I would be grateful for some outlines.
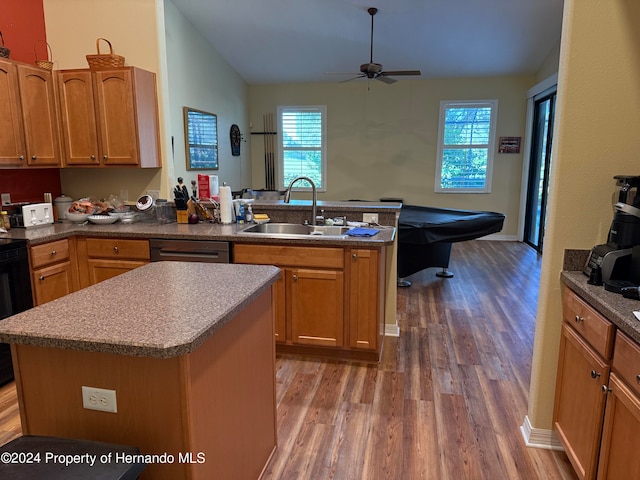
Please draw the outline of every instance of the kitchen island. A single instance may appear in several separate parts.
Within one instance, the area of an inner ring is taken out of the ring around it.
[[[140,478],[166,479],[258,478],[276,446],[275,351],[273,336],[272,285],[280,275],[278,268],[266,266],[169,262],[150,264],[32,309],[0,322],[0,341],[11,343],[15,370],[23,434],[58,436],[137,446],[144,455],[156,455]],[[117,412],[98,411],[83,407],[82,386],[115,391]]]

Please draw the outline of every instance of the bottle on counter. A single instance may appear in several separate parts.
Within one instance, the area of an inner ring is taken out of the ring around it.
[[[11,228],[10,219],[7,211],[1,211],[0,214],[0,227],[4,228],[4,229],[8,230]]]

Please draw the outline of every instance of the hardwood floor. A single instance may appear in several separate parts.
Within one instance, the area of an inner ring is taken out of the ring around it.
[[[454,244],[450,267],[455,276],[449,280],[435,277],[436,269],[428,269],[409,278],[414,284],[398,291],[398,317],[401,333],[399,338],[386,337],[382,361],[379,365],[283,356],[277,358],[278,449],[264,472],[263,479],[363,479],[438,479],[492,479],[576,479],[565,453],[525,447],[519,428],[526,414],[538,287],[540,262],[535,252],[524,244],[512,242],[472,241]],[[0,445],[21,433],[14,386],[0,388]]]
[[[576,479],[565,453],[525,447],[519,428],[526,415],[538,288],[540,261],[533,249],[516,242],[471,241],[454,244],[450,269],[456,275],[448,280],[435,277],[436,269],[428,269],[411,277],[412,286],[398,291],[398,317],[401,333],[399,338],[386,338],[382,362],[378,366],[280,356],[277,363],[277,391],[279,448],[266,469],[263,479],[452,479]]]

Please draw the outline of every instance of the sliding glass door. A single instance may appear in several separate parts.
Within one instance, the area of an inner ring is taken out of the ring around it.
[[[538,252],[542,253],[549,179],[549,171],[551,160],[551,151],[556,94],[555,87],[550,91],[544,92],[534,98],[534,113],[527,198],[524,235],[525,242],[535,248]]]

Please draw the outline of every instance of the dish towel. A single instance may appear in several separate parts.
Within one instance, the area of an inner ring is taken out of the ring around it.
[[[368,237],[373,236],[379,233],[379,230],[370,228],[353,228],[344,233],[350,236],[358,236],[362,237],[364,236]]]

